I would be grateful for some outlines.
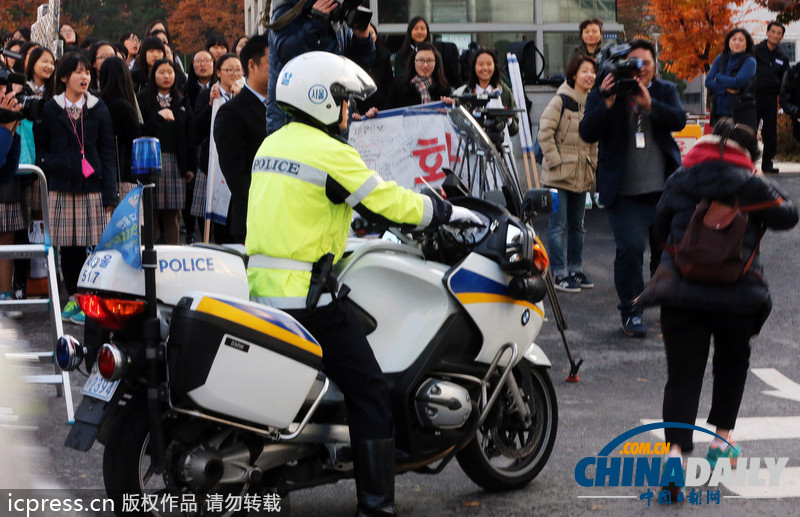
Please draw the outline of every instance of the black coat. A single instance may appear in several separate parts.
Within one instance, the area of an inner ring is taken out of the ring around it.
[[[112,122],[109,110],[102,100],[88,93],[83,112],[84,153],[87,160],[94,169],[94,173],[87,178],[83,176],[81,150],[73,128],[63,103],[63,96],[59,95],[45,104],[41,122],[34,125],[37,162],[46,174],[49,190],[77,193],[102,193],[103,206],[115,206],[117,202],[116,162]],[[80,122],[76,122],[76,127],[80,133]]]
[[[417,105],[422,103],[421,96],[414,85],[408,81],[404,81],[401,76],[394,80],[387,96],[384,108],[387,109]],[[448,87],[443,87],[438,84],[432,84],[429,90],[432,102],[439,101],[441,96],[449,96],[452,90]]]
[[[246,236],[247,207],[253,159],[267,134],[266,125],[266,106],[246,86],[230,101],[219,108],[215,121],[214,136],[221,170],[231,192],[227,226],[231,234],[238,237]]]
[[[364,113],[372,107],[383,108],[388,93],[394,79],[390,58],[391,54],[385,47],[377,46],[376,51],[375,60],[368,72],[376,84],[377,88],[376,92],[365,100],[358,102],[358,108],[359,112]]]
[[[137,112],[128,102],[121,98],[117,98],[108,102],[107,106],[109,110],[112,122],[114,134],[117,157],[117,164],[119,168],[118,176],[118,180],[135,184],[136,180],[132,173],[132,141],[142,135],[142,128],[139,122]]]
[[[141,135],[157,137],[161,142],[162,152],[174,153],[177,159],[179,170],[182,176],[186,176],[187,172],[196,172],[198,159],[193,115],[186,97],[179,99],[173,97],[171,108],[176,121],[167,121],[158,114],[161,109],[156,98],[146,95],[146,89],[137,96],[144,123]]]
[[[587,97],[584,118],[580,121],[579,134],[584,141],[591,143],[599,141],[598,162],[596,174],[597,187],[602,205],[611,205],[616,198],[625,171],[629,141],[629,132],[633,130],[629,127],[627,99],[621,95],[617,95],[615,103],[608,109],[599,89],[594,88]],[[682,130],[686,123],[686,116],[675,85],[671,82],[654,79],[648,89],[652,99],[651,116],[656,144],[665,157],[665,177],[669,176],[681,163],[681,155],[677,144],[672,136],[672,132]]]
[[[756,53],[757,69],[755,80],[755,88],[757,96],[770,96],[774,99],[779,93],[784,74],[789,66],[789,59],[782,53],[778,47],[773,51],[770,51],[766,40],[755,46]]]
[[[787,230],[798,223],[798,208],[774,183],[763,177],[753,175],[749,169],[721,160],[711,160],[699,163],[689,168],[681,167],[668,179],[657,209],[657,215],[653,227],[654,236],[661,243],[680,243],[698,202],[703,198],[732,201],[737,196],[740,207],[781,198],[783,203],[777,206],[750,213],[742,251],[743,257],[749,257],[758,242],[761,225],[774,230]],[[707,310],[736,314],[760,314],[765,318],[771,306],[768,286],[762,277],[763,269],[756,254],[749,272],[737,282],[730,284],[710,284],[695,282],[682,277],[675,266],[671,254],[664,252],[658,270],[638,301],[644,305],[657,304],[682,308]]]
[[[794,137],[800,142],[800,63],[797,63],[787,71],[784,75],[780,92],[780,105],[784,112],[791,117]]]

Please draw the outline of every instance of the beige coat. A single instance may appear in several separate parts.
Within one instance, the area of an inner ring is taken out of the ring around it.
[[[581,94],[565,82],[558,89],[556,94],[545,109],[540,120],[538,140],[544,156],[541,177],[544,185],[576,192],[590,191],[594,185],[597,163],[598,143],[588,144],[579,137],[579,124],[584,115],[587,94]],[[579,109],[578,113],[565,108],[561,117],[562,105],[561,92],[578,102]]]

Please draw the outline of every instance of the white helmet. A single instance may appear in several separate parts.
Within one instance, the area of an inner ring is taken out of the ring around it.
[[[300,55],[290,60],[282,69],[278,78],[275,94],[277,104],[290,115],[297,111],[305,114],[327,126],[338,123],[340,119],[340,108],[342,101],[352,96],[363,100],[376,91],[377,87],[371,77],[359,66],[349,59],[328,52],[312,51]]]

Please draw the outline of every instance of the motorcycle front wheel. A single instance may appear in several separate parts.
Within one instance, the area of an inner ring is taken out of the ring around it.
[[[490,414],[473,439],[456,456],[459,465],[471,480],[488,491],[496,492],[517,489],[526,485],[537,476],[548,460],[554,446],[557,429],[558,415],[555,391],[546,369],[542,367],[536,367],[523,360],[514,368],[513,373],[523,398],[531,413],[530,423],[523,425],[517,416],[513,398],[507,388],[500,396]]]
[[[173,436],[170,424],[166,419],[164,425],[165,444],[167,451],[164,473],[154,473],[150,453],[150,435],[146,396],[142,391],[135,394],[121,410],[106,441],[103,459],[103,477],[107,494],[114,502],[115,515],[121,516],[174,517],[197,517],[202,516],[235,517],[248,512],[229,510],[223,505],[222,511],[206,511],[208,498],[225,501],[227,495],[242,496],[248,492],[248,484],[226,487],[232,490],[197,493],[180,486],[176,478],[176,457],[169,452],[179,446]],[[154,510],[156,501],[161,506]]]

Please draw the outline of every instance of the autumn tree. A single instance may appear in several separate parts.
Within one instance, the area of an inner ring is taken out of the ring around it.
[[[10,33],[21,27],[30,27],[36,20],[36,13],[37,7],[44,1],[40,0],[0,0],[0,27],[5,32]]]
[[[657,25],[661,28],[660,44],[660,58],[667,62],[666,69],[681,79],[691,80],[699,74],[708,72],[712,61],[722,50],[725,34],[734,27],[732,6],[740,6],[745,0],[651,0],[647,10],[654,16]]]
[[[780,23],[787,23],[793,21],[800,20],[800,3],[796,0],[756,0],[756,3],[778,14],[776,18]]]
[[[653,19],[653,15],[647,12],[647,7],[650,3],[650,0],[617,0],[617,14],[616,18],[617,22],[623,25],[626,39],[637,38],[642,38],[651,39],[653,33],[658,31]]]
[[[226,0],[180,0],[169,16],[168,22],[173,40],[179,45],[182,51],[189,52],[202,48],[208,35],[214,33],[223,34],[229,42],[244,34],[244,13],[243,0],[234,1]]]

